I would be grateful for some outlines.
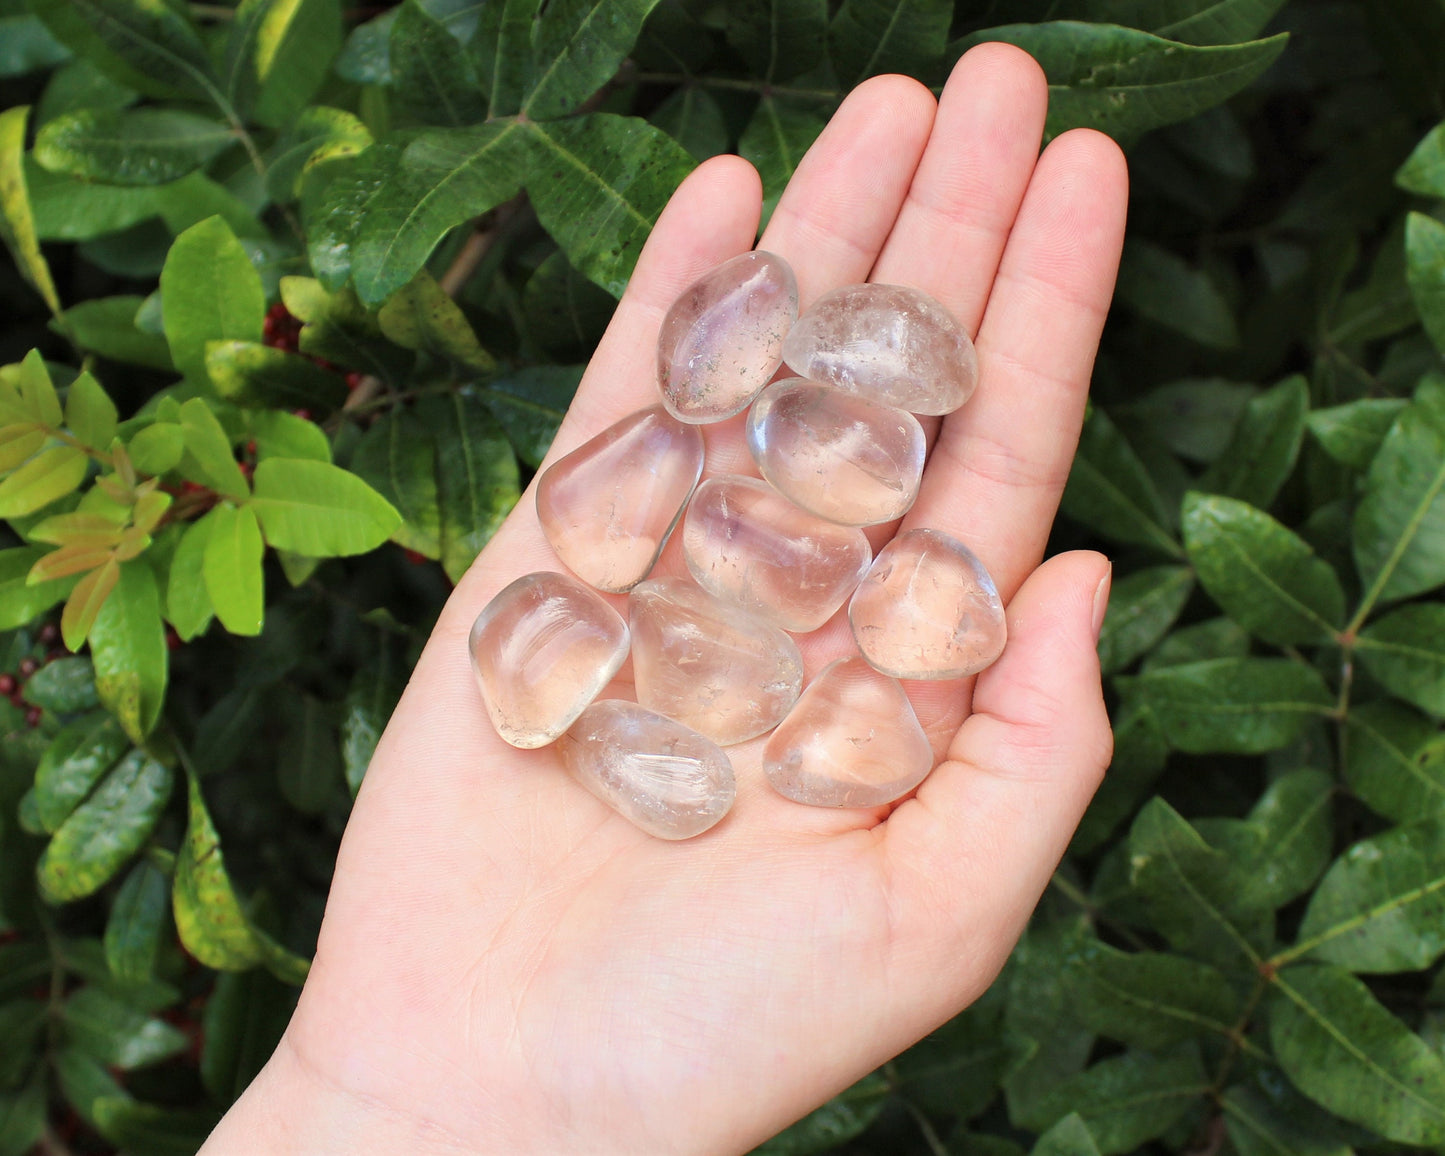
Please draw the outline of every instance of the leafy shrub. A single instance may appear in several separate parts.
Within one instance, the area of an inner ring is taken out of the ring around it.
[[[348,13],[334,0],[179,5],[133,0],[0,0],[0,230],[15,260],[0,281],[12,317],[0,359],[0,715],[0,1024],[0,1153],[25,1153],[43,1132],[79,1151],[190,1152],[271,1051],[304,976],[348,804],[432,618],[542,456],[653,219],[695,159],[735,148],[760,169],[769,208],[843,92],[868,74],[902,70],[935,84],[970,43],[1003,38],[1034,52],[1051,78],[1050,132],[1091,124],[1131,147],[1132,236],[1055,545],[1101,544],[1116,556],[1115,592],[1100,645],[1117,733],[1116,762],[1020,948],[991,992],[949,1025],[766,1145],[766,1152],[1107,1153],[1149,1148],[1270,1153],[1445,1145],[1445,987],[1436,978],[1445,940],[1445,365],[1445,126],[1429,132],[1445,97],[1445,11],[1430,0],[1027,0],[1002,6],[975,0],[784,0],[710,7],[690,0],[553,0],[549,5],[425,0]]]

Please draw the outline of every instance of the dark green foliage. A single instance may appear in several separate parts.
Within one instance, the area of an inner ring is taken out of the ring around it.
[[[305,974],[344,817],[432,619],[541,462],[657,213],[695,162],[731,150],[758,166],[768,212],[844,92],[870,74],[903,70],[936,87],[970,44],[1003,39],[1033,52],[1049,73],[1049,134],[1092,125],[1129,148],[1133,186],[1128,247],[1054,547],[1099,546],[1114,555],[1116,581],[1099,648],[1117,738],[1113,766],[1033,922],[995,987],[954,1021],[765,1145],[760,1151],[1073,1156],[1139,1151],[1332,1154],[1445,1143],[1440,970],[1445,942],[1445,133],[1445,21],[1433,0],[1028,0],[1008,5],[928,0],[760,0],[710,7],[687,0],[425,0],[347,10],[336,0],[198,5],[112,0],[0,0],[0,277],[8,314],[0,387],[0,673],[36,670],[0,712],[0,1155],[25,1152],[67,1112],[79,1151],[190,1153],[275,1047]]]

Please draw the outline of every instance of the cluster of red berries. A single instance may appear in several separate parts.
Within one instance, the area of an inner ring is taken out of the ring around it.
[[[48,648],[43,660],[28,656],[20,660],[14,672],[0,673],[0,696],[7,698],[16,708],[25,710],[25,723],[32,728],[39,725],[44,713],[40,706],[28,703],[24,696],[24,685],[41,667],[60,658],[67,657],[69,653],[60,642],[60,629],[54,622],[47,622],[38,633],[39,644]]]
[[[269,308],[263,322],[263,344],[286,352],[299,353],[299,340],[303,323],[288,311],[283,303],[278,302]],[[361,384],[364,374],[353,371],[344,375],[348,390],[354,390]],[[338,372],[338,367],[326,359],[302,354],[324,369]]]

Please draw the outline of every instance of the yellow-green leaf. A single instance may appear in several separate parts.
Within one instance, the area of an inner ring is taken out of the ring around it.
[[[118,418],[116,407],[98,381],[90,373],[81,373],[71,385],[67,396],[65,419],[67,427],[81,443],[97,451],[106,451],[115,436]]]
[[[104,604],[118,582],[120,574],[120,563],[112,556],[77,583],[65,605],[61,621],[62,637],[68,649],[75,651],[84,645]]]
[[[164,701],[168,671],[168,659],[155,576],[144,558],[121,565],[119,580],[92,627],[90,637],[97,689],[103,702],[135,742],[141,743],[157,723]]]
[[[262,961],[263,950],[245,916],[226,871],[219,838],[195,778],[188,777],[188,823],[185,838],[177,856],[172,898],[173,911],[181,942],[196,959],[207,966],[222,970],[242,970]]]
[[[202,569],[206,590],[216,615],[227,630],[234,634],[253,635],[260,633],[264,612],[264,578],[262,564],[264,546],[255,512],[248,506],[238,507],[223,505],[216,507],[209,516],[210,532],[205,546]]]
[[[35,512],[75,490],[85,477],[88,461],[85,452],[70,446],[56,445],[42,451],[0,483],[0,517],[14,518]]]
[[[17,266],[57,317],[61,314],[61,305],[50,271],[39,246],[24,171],[24,147],[29,106],[17,106],[0,113],[0,237],[10,250]]]

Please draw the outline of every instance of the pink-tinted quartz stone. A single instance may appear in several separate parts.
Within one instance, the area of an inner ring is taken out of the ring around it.
[[[733,769],[727,755],[712,741],[679,723],[632,703],[605,699],[588,707],[557,744],[564,765],[588,790],[646,832],[663,839],[685,839],[701,833],[716,824],[732,806],[736,792]]]
[[[933,751],[900,684],[854,656],[831,664],[807,687],[795,706],[766,742],[763,754],[764,771],[772,787],[791,800],[815,806],[870,807],[891,802],[916,787],[933,768]]]
[[[625,592],[647,576],[670,535],[702,472],[705,446],[700,430],[670,417],[659,405],[627,416],[550,466],[539,480],[536,495],[537,512],[544,534],[563,563],[592,586],[611,592]]]
[[[803,663],[796,643],[785,632],[732,605],[723,602],[685,578],[661,578],[640,583],[629,596],[629,621],[636,692],[640,704],[689,726],[725,747],[770,731],[786,714],[802,691]]]
[[[900,679],[948,679],[974,674],[991,664],[1003,650],[1007,635],[1004,611],[994,583],[978,558],[964,544],[936,529],[913,529],[897,536],[879,554],[849,603],[849,617],[854,636],[865,659],[879,670]]]
[[[966,402],[977,384],[978,364],[972,341],[957,320],[935,299],[912,287],[878,284],[857,284],[837,289],[816,300],[789,331],[783,350],[785,363],[801,377],[831,384],[869,399],[920,414],[939,415],[951,412]]]
[[[699,424],[718,421],[742,411],[771,378],[781,363],[783,340],[799,313],[796,279],[788,263],[778,255],[756,250],[724,262],[683,292],[668,311],[661,326],[658,349],[658,378],[664,402],[671,414],[686,422]]]
[[[469,652],[482,697],[498,734],[514,747],[537,748],[552,742],[572,724],[617,672],[628,654],[629,633],[625,621],[602,597],[568,575],[540,571],[520,577],[497,594],[480,613],[470,633]]]
[[[795,378],[771,384],[749,410],[746,429],[748,447],[764,478],[796,505],[830,521],[859,526],[883,523],[900,518],[912,505],[917,495],[926,456],[926,439],[917,418],[905,410],[879,404],[835,388]]]
[[[825,521],[793,505],[764,482],[733,474],[709,479],[698,487],[684,517],[683,546],[687,565],[698,582],[711,593],[792,632],[810,632],[827,621],[856,587],[871,560],[871,547],[861,530]]]

